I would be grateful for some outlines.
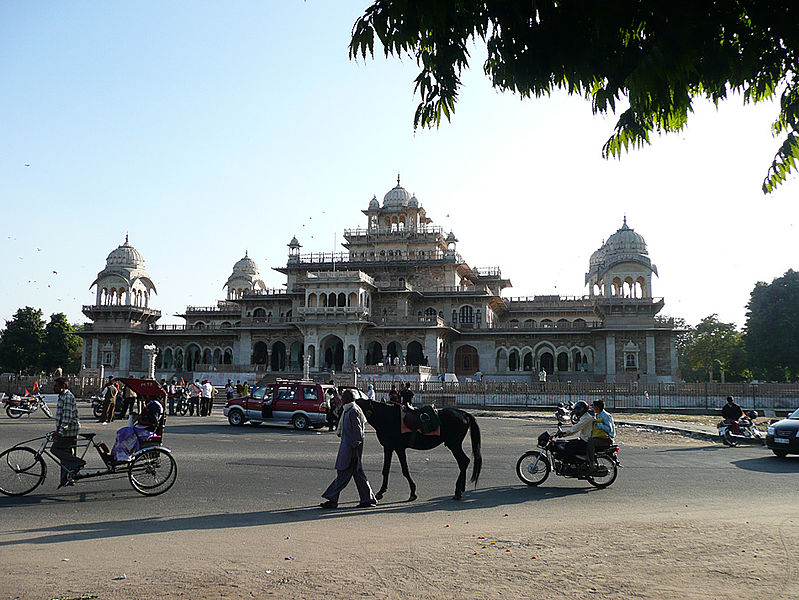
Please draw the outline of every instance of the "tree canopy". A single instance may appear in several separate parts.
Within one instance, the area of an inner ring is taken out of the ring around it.
[[[751,293],[747,308],[747,318],[744,337],[749,357],[757,377],[778,380],[795,380],[799,375],[799,273],[789,269],[782,277],[776,278],[770,284],[758,282]]]
[[[733,323],[720,322],[716,313],[702,319],[697,326],[688,330],[678,347],[683,379],[690,381],[702,379],[713,381],[714,373],[718,372],[723,383],[729,375],[733,380],[748,375],[745,350],[742,335]]]
[[[50,321],[45,325],[42,311],[31,307],[19,308],[12,319],[6,322],[6,327],[0,333],[0,369],[4,372],[27,373],[36,373],[44,370],[50,373],[60,366],[64,373],[77,373],[80,368],[82,341],[75,333],[77,328],[69,324],[65,315],[61,313],[51,314]]]
[[[652,133],[680,131],[686,124],[695,98],[706,98],[717,104],[733,93],[741,93],[746,104],[779,96],[780,108],[771,130],[781,138],[761,188],[767,194],[785,180],[799,158],[799,84],[796,71],[799,64],[799,3],[780,0],[697,0],[690,2],[609,0],[602,2],[567,0],[455,0],[451,1],[403,0],[376,0],[353,25],[350,57],[374,56],[375,36],[382,43],[386,56],[412,56],[421,69],[414,83],[421,100],[415,112],[414,127],[440,126],[442,115],[450,121],[458,98],[462,71],[469,66],[471,42],[483,41],[488,52],[483,69],[495,88],[517,94],[523,98],[547,96],[558,88],[591,100],[594,113],[614,113],[625,98],[630,105],[619,113],[614,132],[602,148],[603,157],[620,157],[623,151],[649,143]]]

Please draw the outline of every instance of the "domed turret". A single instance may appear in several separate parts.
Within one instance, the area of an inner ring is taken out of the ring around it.
[[[376,195],[370,200],[369,205],[369,210],[379,210],[380,206],[379,202],[376,197]]]
[[[256,286],[265,289],[265,283],[260,279],[258,265],[248,256],[248,251],[245,249],[245,256],[236,262],[233,267],[232,273],[223,287],[228,289],[227,300],[234,300],[239,298],[245,293],[254,290]]]
[[[106,266],[97,276],[90,288],[97,286],[97,305],[126,305],[148,307],[150,292],[157,292],[155,287],[145,269],[145,262],[139,251],[130,244],[127,234],[125,242],[109,253],[106,259]]]
[[[585,276],[585,283],[590,286],[590,295],[642,297],[651,297],[651,275],[658,275],[657,268],[650,260],[644,238],[627,225],[625,215],[622,227],[610,236],[589,258],[589,271]]]
[[[384,195],[383,208],[392,208],[407,207],[411,196],[408,191],[400,185],[400,177],[398,174],[397,185]]]
[[[418,208],[419,206],[419,202],[417,198],[414,193],[410,199],[407,205],[411,208]]]

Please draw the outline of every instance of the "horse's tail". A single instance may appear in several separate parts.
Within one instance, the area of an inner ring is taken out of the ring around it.
[[[473,469],[470,481],[476,485],[478,481],[482,466],[481,441],[480,429],[474,416],[467,412],[469,422],[469,426],[471,438],[473,459]]]

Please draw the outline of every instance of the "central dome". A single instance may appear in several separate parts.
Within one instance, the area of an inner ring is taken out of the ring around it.
[[[383,208],[402,207],[407,207],[412,195],[404,188],[400,184],[400,178],[398,174],[397,185],[384,195]]]
[[[646,243],[643,237],[628,226],[625,217],[622,227],[609,237],[605,245],[606,250],[609,252],[621,250],[628,250],[638,252],[642,254],[647,254],[647,250]]]
[[[127,234],[125,242],[108,255],[106,261],[106,267],[121,267],[135,269],[144,269],[144,260],[141,254],[129,242]]]

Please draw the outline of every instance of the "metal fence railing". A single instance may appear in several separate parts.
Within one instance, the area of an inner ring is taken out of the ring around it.
[[[410,381],[416,402],[433,403],[443,406],[450,405],[469,407],[550,407],[562,402],[585,400],[590,403],[595,399],[603,399],[609,408],[640,409],[656,410],[663,409],[693,409],[714,410],[723,407],[727,396],[733,396],[744,409],[794,409],[799,407],[799,384],[751,383],[720,384],[716,383],[683,383],[625,384],[581,382],[436,382]],[[379,398],[387,398],[392,381],[361,382],[359,387],[366,389],[367,383],[372,383]],[[406,382],[397,380],[394,385],[404,386]]]

